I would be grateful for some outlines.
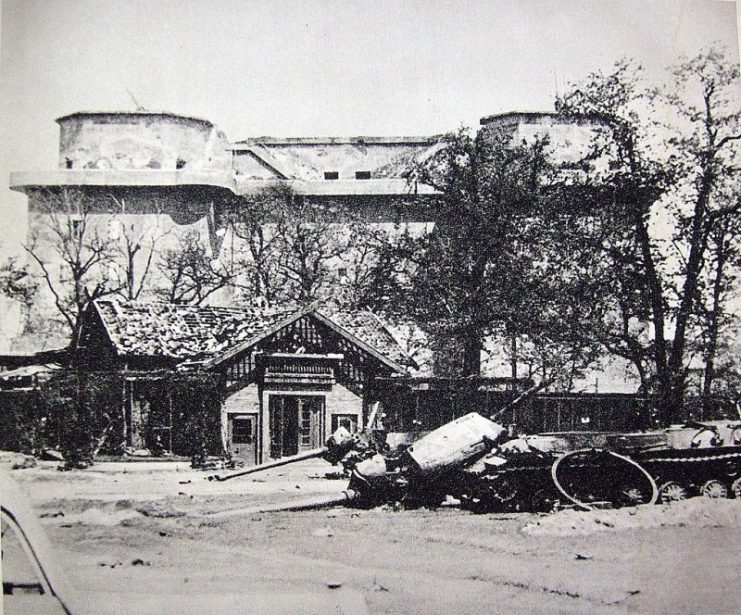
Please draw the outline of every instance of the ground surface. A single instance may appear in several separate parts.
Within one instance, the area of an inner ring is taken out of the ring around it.
[[[340,583],[363,592],[372,613],[456,614],[513,612],[666,613],[741,613],[741,590],[738,584],[741,537],[741,501],[692,500],[667,506],[587,513],[564,511],[548,517],[528,514],[476,515],[456,509],[397,511],[385,508],[363,511],[344,508],[317,511],[241,514],[213,517],[209,513],[342,491],[347,481],[323,478],[334,469],[323,461],[314,460],[219,484],[205,480],[207,473],[192,471],[184,463],[100,463],[84,471],[58,472],[52,462],[12,472],[32,499],[52,539],[69,565],[75,587],[91,591],[174,592],[193,584],[216,592],[262,586]]]

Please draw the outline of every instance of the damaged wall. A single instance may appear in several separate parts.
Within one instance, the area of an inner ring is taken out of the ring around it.
[[[230,156],[226,150],[226,136],[209,121],[166,113],[136,112],[116,112],[112,113],[77,113],[59,118],[60,132],[59,168],[64,169],[133,170],[137,169],[168,170],[227,170],[230,164]]]

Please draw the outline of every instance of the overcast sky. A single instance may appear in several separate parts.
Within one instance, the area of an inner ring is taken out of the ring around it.
[[[25,237],[25,198],[6,189],[9,171],[56,168],[59,129],[53,119],[78,110],[134,110],[129,91],[144,108],[201,116],[219,125],[231,140],[258,135],[292,136],[425,135],[474,124],[484,115],[511,110],[551,110],[555,91],[597,69],[608,69],[621,56],[635,57],[657,78],[663,68],[719,39],[738,61],[736,5],[732,2],[648,0],[383,1],[175,0],[3,0],[0,49],[0,209],[6,250]]]

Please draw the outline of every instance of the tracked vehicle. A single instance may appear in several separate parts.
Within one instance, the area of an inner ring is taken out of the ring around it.
[[[350,434],[342,428],[332,435],[325,447],[224,476],[208,477],[217,480],[226,480],[319,456],[331,463],[341,463],[350,477],[348,488],[341,496],[286,504],[287,509],[309,508],[346,503],[370,507],[380,503],[398,503],[405,506],[438,505],[449,495],[459,499],[462,507],[477,511],[549,511],[565,506],[587,509],[598,507],[616,507],[678,500],[697,495],[741,498],[741,421],[717,421],[689,424],[651,432],[625,433],[570,432],[510,438],[504,427],[476,413],[471,413],[448,423],[400,449],[391,450],[383,437],[367,428],[359,434]]]
[[[492,453],[458,473],[454,486],[463,506],[475,510],[548,511],[563,505],[586,509],[603,506],[615,507],[645,503],[675,501],[698,495],[714,498],[729,497],[741,498],[741,421],[714,421],[686,425],[653,432],[617,434],[575,432],[521,437],[503,444]]]

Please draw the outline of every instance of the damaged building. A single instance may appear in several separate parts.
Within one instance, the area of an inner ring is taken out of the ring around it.
[[[322,211],[334,225],[357,220],[390,233],[428,233],[433,228],[443,195],[419,180],[415,170],[444,147],[443,136],[290,138],[254,137],[232,141],[211,121],[186,115],[138,110],[131,112],[76,112],[56,119],[60,129],[58,166],[54,170],[12,173],[10,187],[29,196],[28,242],[45,265],[49,279],[64,284],[65,266],[48,232],[52,215],[74,233],[92,229],[96,238],[113,246],[134,238],[141,248],[129,252],[128,274],[155,270],[150,265],[180,247],[182,237],[194,236],[207,247],[207,258],[224,263],[233,257],[235,236],[227,214],[275,187],[289,189],[299,203]],[[234,287],[212,294],[197,307],[152,302],[153,295],[142,294],[138,303],[97,300],[90,305],[71,355],[74,366],[90,374],[109,374],[122,380],[115,409],[117,435],[128,448],[190,454],[187,427],[194,400],[184,398],[188,374],[210,374],[217,385],[213,398],[198,400],[208,405],[210,448],[216,454],[226,451],[250,464],[318,446],[338,424],[356,428],[366,414],[372,381],[391,383],[413,364],[403,347],[373,314],[340,312],[332,308],[266,308]],[[512,112],[481,118],[480,135],[509,134],[514,144],[547,137],[549,153],[569,172],[584,172],[582,162],[601,124],[587,118],[567,119],[554,114]],[[68,346],[68,331],[43,328],[59,317],[52,294],[42,286],[25,318],[26,333],[5,341],[6,351],[31,353]],[[448,417],[427,411],[423,401],[398,410],[388,411],[402,429],[434,426]],[[508,365],[485,374],[500,377],[501,384],[485,384],[486,404],[511,396]],[[88,216],[53,205],[69,190],[93,203]],[[621,392],[635,392],[636,383],[621,379],[626,370],[618,366],[612,379]],[[121,270],[98,271],[112,287],[120,283]],[[434,376],[450,376],[433,359],[429,364]],[[469,402],[449,403],[453,415],[471,406]],[[341,276],[348,264],[339,260],[331,264]],[[181,377],[181,390],[172,385],[174,375]],[[376,388],[375,399],[392,396]],[[607,377],[600,377],[603,389],[610,389]]]
[[[75,367],[121,379],[120,412],[111,414],[120,438],[129,448],[192,455],[190,435],[195,414],[201,411],[209,454],[226,454],[248,465],[321,447],[328,436],[341,425],[355,432],[367,414],[369,386],[375,378],[404,374],[414,363],[377,316],[367,312],[326,312],[317,306],[243,309],[151,303],[141,304],[99,300],[89,306],[74,356]],[[181,383],[198,372],[214,385],[198,394],[188,393],[188,386],[167,386],[174,378]]]
[[[296,138],[254,137],[232,141],[210,120],[172,113],[137,110],[133,112],[76,112],[56,119],[60,129],[58,167],[54,170],[11,173],[10,188],[28,195],[29,215],[28,244],[45,264],[50,279],[59,284],[70,274],[59,256],[58,239],[49,228],[50,215],[57,226],[71,224],[71,233],[84,232],[116,247],[129,262],[123,267],[108,267],[96,274],[107,279],[109,286],[125,284],[127,274],[140,282],[146,271],[148,289],[155,290],[163,280],[156,267],[162,256],[182,248],[183,237],[195,237],[207,250],[209,258],[222,264],[234,262],[235,236],[228,214],[277,187],[292,191],[302,213],[320,211],[327,220],[341,225],[351,219],[387,233],[428,233],[434,225],[442,195],[418,179],[416,170],[445,146],[442,135],[423,136]],[[505,113],[481,119],[481,135],[504,131],[514,144],[548,136],[550,153],[566,164],[584,158],[598,124],[585,119],[566,119],[552,113]],[[55,332],[43,328],[59,316],[51,293],[42,285],[26,322],[33,322],[44,335],[16,335],[5,343],[13,351],[35,351],[65,347],[64,330]],[[231,305],[252,300],[233,287],[207,298],[211,305]],[[64,195],[74,194],[86,199],[89,216],[63,206]],[[338,274],[352,275],[351,263],[332,263]],[[141,248],[130,253],[135,243]]]

